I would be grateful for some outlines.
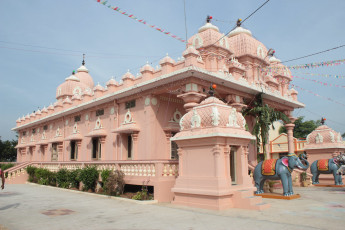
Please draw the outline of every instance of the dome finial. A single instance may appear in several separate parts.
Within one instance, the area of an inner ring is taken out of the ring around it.
[[[238,19],[236,25],[237,23],[237,27],[240,27],[241,25],[241,23],[242,19],[240,18]]]
[[[321,124],[324,125],[326,120],[327,119],[322,117],[321,120]]]
[[[85,63],[85,54],[83,54],[83,59],[82,64],[84,67]]]
[[[206,22],[209,23],[210,23],[210,22],[213,17],[208,15],[206,19]]]

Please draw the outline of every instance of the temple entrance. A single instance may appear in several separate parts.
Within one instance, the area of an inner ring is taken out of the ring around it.
[[[52,146],[52,151],[51,160],[53,161],[57,161],[58,159],[58,143],[53,143]]]
[[[236,158],[235,154],[236,152],[234,148],[232,147],[231,146],[230,157],[229,155],[230,165],[230,172],[231,180],[232,184],[237,184],[236,175]]]

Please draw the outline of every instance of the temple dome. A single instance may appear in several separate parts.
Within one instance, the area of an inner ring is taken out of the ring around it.
[[[218,28],[210,23],[207,23],[199,29],[198,33],[194,35],[188,39],[188,44],[190,44],[196,48],[197,49],[204,47],[207,47],[211,45],[216,45],[228,50],[232,53],[229,49],[229,41],[228,37],[224,36],[224,34],[220,33]]]
[[[74,75],[79,78],[81,83],[83,83],[87,86],[91,88],[95,87],[94,86],[94,83],[92,78],[90,74],[89,73],[88,69],[83,65],[81,67],[77,69],[77,73]]]
[[[317,128],[307,136],[307,142],[305,146],[305,149],[315,149],[336,148],[341,148],[345,149],[345,144],[344,144],[340,133],[338,133],[332,129],[325,125],[322,125]]]
[[[80,80],[75,74],[72,74],[72,75],[66,78],[64,82],[57,87],[56,94],[56,99],[63,99],[67,97],[67,96],[71,97],[76,94],[77,94],[81,95],[82,91],[88,87],[83,83]]]
[[[268,51],[264,44],[254,38],[249,30],[245,29],[241,27],[237,27],[236,29],[229,33],[228,37],[229,37],[230,48],[234,53],[235,56],[238,57],[242,56],[247,55],[258,58],[264,60],[267,58],[267,53]]]

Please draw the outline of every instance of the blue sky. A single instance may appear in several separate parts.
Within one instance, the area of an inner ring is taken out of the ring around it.
[[[94,0],[17,0],[15,1],[0,1],[0,135],[2,140],[15,139],[15,133],[10,129],[16,126],[16,119],[55,101],[56,88],[75,70],[81,65],[82,53],[86,53],[86,65],[95,82],[104,85],[113,76],[118,79],[129,69],[134,75],[139,72],[139,68],[148,61],[154,66],[158,65],[158,61],[168,53],[174,59],[180,57],[185,47],[183,43],[105,7]],[[276,57],[283,61],[331,48],[345,44],[344,15],[345,1],[341,0],[324,1],[320,0],[272,0],[242,25],[267,47],[276,49]],[[226,33],[232,28],[238,18],[245,18],[266,0],[216,0],[212,1],[200,0],[185,0],[186,4],[187,25],[188,37],[192,36],[204,23],[207,15],[214,16],[213,24],[219,27],[221,32]],[[185,37],[184,5],[182,0],[109,0],[108,3],[162,28],[180,37]],[[299,101],[306,104],[306,108],[295,110],[295,116],[305,116],[305,120],[314,120],[326,117],[326,124],[338,132],[345,133],[345,106],[329,101],[297,88]],[[345,104],[345,88],[325,86],[295,77],[293,84],[316,93],[326,98]],[[293,71],[294,75],[323,82],[345,86],[345,77],[340,79],[306,75],[304,73],[325,74],[345,76],[345,65],[297,71]],[[332,60],[345,59],[345,47],[319,55],[287,63],[285,65],[293,65]]]

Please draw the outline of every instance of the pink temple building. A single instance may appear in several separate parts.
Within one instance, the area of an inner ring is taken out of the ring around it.
[[[120,82],[110,79],[105,86],[95,85],[84,61],[76,73],[68,77],[56,88],[56,103],[18,119],[13,130],[18,132],[17,160],[20,164],[14,168],[8,179],[8,183],[19,183],[26,176],[21,173],[28,164],[56,171],[62,167],[69,169],[95,164],[99,169],[109,168],[123,170],[127,184],[142,185],[144,181],[154,188],[154,199],[163,202],[170,202],[190,206],[215,209],[223,209],[235,207],[254,209],[260,209],[268,207],[260,203],[260,197],[252,197],[255,188],[248,173],[248,167],[256,165],[257,153],[253,142],[254,138],[250,133],[253,126],[253,119],[248,117],[244,118],[240,112],[257,94],[263,92],[264,102],[277,110],[284,112],[294,121],[292,114],[295,108],[305,107],[297,99],[297,91],[288,87],[292,79],[289,69],[283,66],[277,58],[268,55],[268,51],[264,44],[254,38],[249,30],[238,26],[225,37],[216,26],[207,21],[188,41],[189,45],[182,54],[182,58],[175,60],[166,55],[160,62],[158,70],[147,64],[142,67],[137,77],[127,71]],[[288,132],[288,151],[294,153],[293,124],[286,124]],[[217,85],[215,97],[209,97],[208,92],[212,84]],[[262,71],[266,67],[274,67],[276,71]]]

